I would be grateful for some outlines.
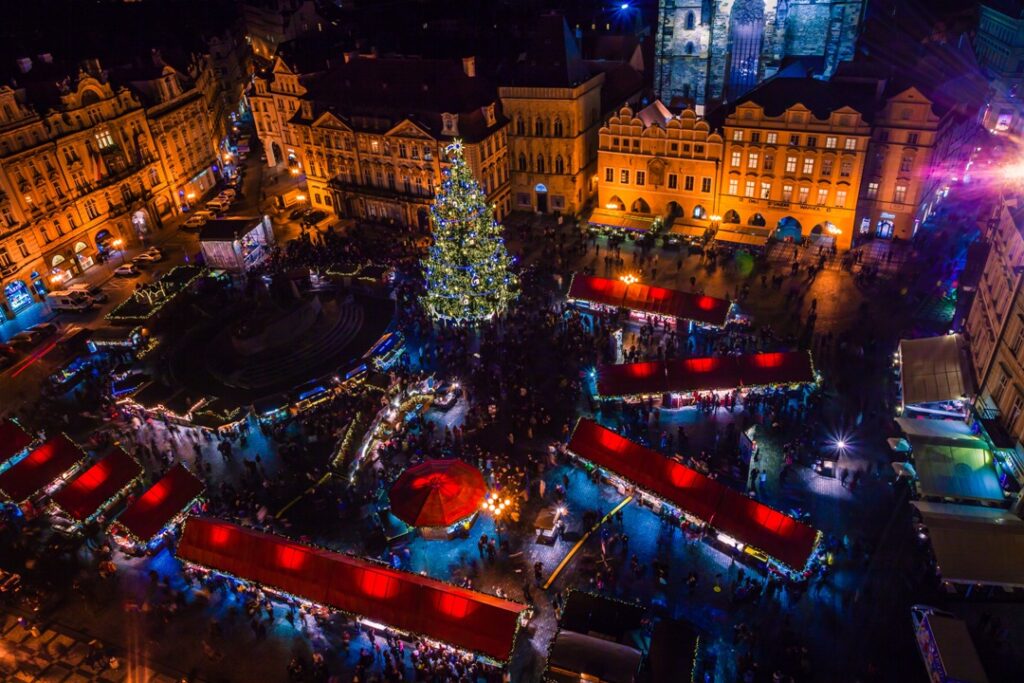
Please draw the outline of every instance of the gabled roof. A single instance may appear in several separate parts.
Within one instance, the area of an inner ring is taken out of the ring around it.
[[[734,113],[738,107],[747,103],[753,103],[763,108],[766,116],[775,117],[797,105],[802,105],[820,120],[827,120],[834,111],[847,107],[861,114],[866,122],[870,122],[874,114],[876,88],[869,84],[831,82],[812,78],[787,78],[775,77],[765,81],[734,101],[716,108],[707,117],[713,128],[720,128],[725,122],[726,118]]]
[[[541,16],[529,35],[529,42],[511,72],[510,77],[511,84],[525,86],[570,88],[581,84],[593,77],[582,57],[579,45],[562,15],[557,13],[548,13]]]
[[[80,474],[67,485],[53,496],[53,501],[78,522],[86,522],[111,498],[144,473],[137,461],[120,448],[116,448]]]
[[[155,536],[169,522],[205,491],[205,485],[179,462],[168,473],[136,499],[117,519],[117,524],[137,539],[146,542]]]
[[[19,504],[31,498],[86,458],[86,454],[65,435],[61,434],[47,440],[12,467],[0,474],[0,493],[12,501]]]

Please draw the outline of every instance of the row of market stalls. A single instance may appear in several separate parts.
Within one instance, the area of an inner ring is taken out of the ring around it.
[[[578,422],[567,448],[577,457],[599,468],[608,480],[627,489],[641,489],[641,499],[659,509],[666,504],[691,521],[714,529],[717,533],[713,538],[721,545],[767,564],[790,576],[804,574],[820,540],[820,533],[811,527],[742,494],[699,472],[627,439],[585,417]]]
[[[979,590],[989,593],[1024,589],[1024,522],[1019,515],[1024,469],[1020,454],[994,438],[973,408],[974,384],[972,380],[965,341],[960,335],[953,334],[936,337],[901,341],[895,360],[900,386],[899,416],[895,421],[902,437],[889,442],[901,462],[893,463],[898,474],[910,481],[917,500],[913,502],[919,522],[919,532],[930,544],[937,574],[948,592],[970,595]]]
[[[178,558],[198,568],[223,574],[338,611],[357,616],[366,627],[377,629],[388,628],[474,653],[494,663],[509,661],[527,606],[387,566],[376,562],[304,544],[216,519],[194,516],[186,520],[177,552]]]
[[[727,300],[622,280],[597,277],[575,273],[572,279],[567,296],[570,301],[588,305],[627,309],[632,312],[688,320],[699,324],[721,327],[725,326],[733,305]]]
[[[602,397],[634,397],[774,386],[808,384],[815,382],[816,377],[810,353],[803,351],[792,351],[709,357],[701,357],[600,366],[597,372],[597,394]]]
[[[29,514],[46,513],[53,527],[63,533],[77,533],[90,523],[115,517],[112,531],[115,538],[127,548],[143,551],[148,544],[160,541],[165,530],[172,526],[201,499],[205,486],[180,463],[135,499],[129,499],[142,482],[144,470],[136,460],[118,447],[113,447],[95,460],[63,433],[42,440],[33,438],[11,420],[0,423],[0,432],[6,436],[0,456],[0,498]]]

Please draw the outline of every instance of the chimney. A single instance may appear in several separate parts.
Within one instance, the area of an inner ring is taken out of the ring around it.
[[[463,69],[467,77],[474,78],[476,75],[475,56],[472,56],[462,58],[462,63]]]
[[[26,57],[24,58],[20,58],[16,60],[19,69],[21,73],[26,74],[31,70],[32,66],[32,62],[31,58]]]

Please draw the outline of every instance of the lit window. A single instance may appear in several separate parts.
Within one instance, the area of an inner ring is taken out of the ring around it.
[[[751,180],[747,180],[745,184],[744,196],[749,197],[754,197],[755,191],[755,181]]]
[[[777,133],[773,132],[768,132],[766,135],[766,144],[777,144]]]
[[[733,131],[732,141],[742,141],[743,139],[743,131],[738,129]]]
[[[808,200],[809,194],[809,187],[801,187],[798,191],[798,203],[802,204],[806,204]]]
[[[769,199],[771,192],[771,183],[766,182],[762,182],[761,185],[760,199]]]
[[[868,199],[874,199],[877,197],[879,188],[879,183],[875,182],[870,182],[867,187],[867,191],[866,195]]]
[[[846,138],[844,142],[844,149],[849,150],[857,150],[857,140],[854,138]]]
[[[825,147],[829,149],[833,149],[837,147],[837,138],[832,136],[828,136],[830,137],[826,137]]]
[[[793,186],[789,184],[784,184],[782,190],[782,198],[784,202],[789,202],[792,200]]]
[[[733,151],[731,155],[731,166],[737,168],[741,166],[742,157],[742,153],[739,151]]]
[[[903,185],[896,185],[894,190],[894,194],[893,201],[897,203],[904,203],[906,199],[907,186]]]
[[[835,198],[835,202],[834,206],[840,208],[844,208],[846,203],[847,193],[845,190],[837,190]]]
[[[823,206],[827,203],[828,193],[828,189],[824,188],[819,188],[817,196],[817,205]]]
[[[813,174],[814,168],[814,157],[806,157],[803,161],[802,171],[804,175],[809,175]]]
[[[738,192],[738,179],[730,179],[728,185],[728,194],[732,195],[736,195]]]
[[[786,160],[786,168],[785,166],[786,173],[796,173],[797,158],[794,156],[788,156]]]
[[[625,184],[629,183],[630,174],[629,170],[625,169],[620,169],[620,183]]]
[[[759,164],[760,157],[758,153],[754,152],[748,153],[747,168],[750,169],[757,169]]]

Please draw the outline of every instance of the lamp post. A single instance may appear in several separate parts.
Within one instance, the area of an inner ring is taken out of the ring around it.
[[[120,257],[120,264],[124,264],[124,257],[122,248],[125,241],[121,238],[118,238],[112,241],[112,245],[118,253]]]
[[[487,496],[481,506],[483,511],[489,513],[494,519],[496,539],[499,545],[501,544],[500,533],[500,521],[505,512],[509,510],[512,501],[508,498],[502,498],[497,492],[491,492]]]

